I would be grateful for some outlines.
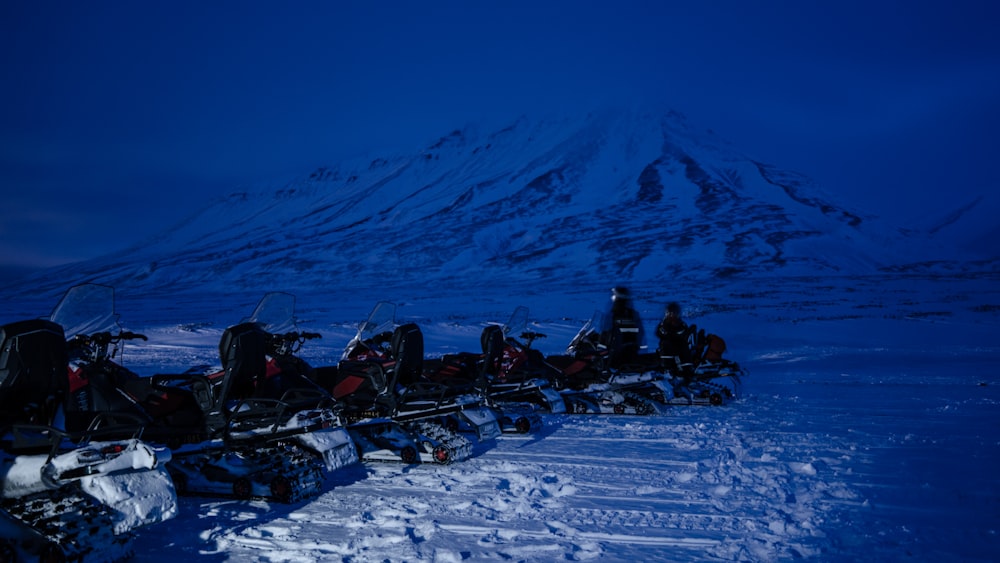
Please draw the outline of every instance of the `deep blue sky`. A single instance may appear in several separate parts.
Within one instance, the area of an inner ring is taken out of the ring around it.
[[[805,173],[850,204],[905,220],[958,205],[978,193],[996,193],[1000,174],[995,162],[1000,124],[1000,3],[988,2],[615,1],[386,2],[99,2],[4,0],[0,10],[0,265],[44,266],[91,257],[123,247],[177,221],[212,197],[264,178],[297,176],[342,157],[379,149],[412,149],[466,123],[501,124],[516,116],[637,99],[665,104],[686,114],[695,126],[713,130],[753,157]]]

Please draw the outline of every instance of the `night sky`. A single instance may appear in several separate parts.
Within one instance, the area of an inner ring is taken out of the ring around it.
[[[1000,123],[1000,3],[986,1],[912,2],[692,1],[314,2],[247,2],[225,1],[102,2],[3,0],[0,9],[0,270],[43,267],[93,257],[127,246],[182,219],[213,197],[267,180],[303,176],[316,167],[369,151],[411,151],[468,122],[496,128],[523,114],[583,111],[602,105],[637,102],[662,104],[686,114],[693,126],[713,130],[748,155],[805,174],[850,205],[906,223],[927,219],[985,193],[995,201],[1000,174],[995,163]]]

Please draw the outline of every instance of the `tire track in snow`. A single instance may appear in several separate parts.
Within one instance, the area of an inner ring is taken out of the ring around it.
[[[613,543],[663,547],[675,547],[701,549],[717,546],[722,543],[723,539],[680,537],[612,534],[574,530],[556,521],[549,524],[553,529],[539,532],[525,531],[517,531],[520,535],[542,539],[548,539],[555,529],[565,536],[572,536],[586,540]],[[444,525],[440,527],[446,531],[462,535],[486,535],[493,533],[496,529],[464,525]]]

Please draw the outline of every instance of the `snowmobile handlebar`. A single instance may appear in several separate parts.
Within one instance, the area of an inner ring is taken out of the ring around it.
[[[318,333],[293,331],[282,334],[274,334],[270,336],[270,346],[273,353],[278,356],[287,356],[295,354],[307,340],[318,339],[323,337]]]
[[[105,345],[125,340],[141,339],[145,341],[149,339],[145,335],[128,331],[123,331],[117,334],[113,334],[109,331],[103,331],[89,335],[79,335],[75,337],[87,342],[99,345]]]
[[[313,339],[318,339],[322,338],[322,335],[318,333],[306,332],[289,332],[284,334],[274,335],[277,339],[289,342],[310,340]]]
[[[547,335],[538,332],[526,331],[521,334],[520,336],[525,342],[527,348],[530,348],[534,340],[541,338],[545,338]]]
[[[118,336],[119,340],[132,340],[137,339],[145,341],[149,341],[148,340],[147,336],[143,334],[126,331],[122,331]]]
[[[145,335],[128,331],[124,331],[114,334],[109,331],[102,331],[90,335],[78,334],[67,340],[69,347],[77,353],[87,357],[92,361],[98,361],[114,355],[114,349],[109,355],[109,347],[114,346],[123,341],[136,339],[149,340]]]

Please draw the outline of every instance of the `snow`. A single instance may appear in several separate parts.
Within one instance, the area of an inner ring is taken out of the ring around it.
[[[992,369],[998,356],[997,279],[979,278],[868,281],[860,279],[750,283],[690,300],[688,319],[726,337],[730,357],[748,368],[742,399],[723,407],[674,407],[658,416],[546,415],[539,434],[508,435],[476,445],[472,459],[451,465],[355,464],[331,474],[320,497],[293,505],[181,497],[177,518],[141,529],[134,548],[140,561],[174,561],[180,558],[273,561],[671,560],[845,560],[990,561],[1000,550],[1000,485],[995,478],[1000,465],[1000,386]],[[215,317],[196,327],[169,322],[164,303],[153,297],[118,305],[124,326],[151,338],[125,349],[125,364],[142,374],[164,371],[178,363],[215,363],[221,329],[248,313],[223,296],[203,295],[199,303]],[[474,291],[438,293],[406,295],[398,314],[421,323],[429,354],[476,349],[483,324],[502,319],[503,306],[492,299],[476,299]],[[300,329],[320,331],[324,339],[308,343],[301,354],[316,366],[335,361],[374,301],[362,293],[338,306],[318,295],[298,296]],[[544,353],[558,353],[606,294],[597,291],[511,298],[509,310],[524,302],[532,305],[533,329],[549,335],[536,343]],[[656,321],[664,303],[679,294],[643,288],[640,306],[648,324]],[[143,318],[160,318],[156,324],[142,325]]]
[[[175,491],[169,475],[161,464],[153,470],[126,474],[121,473],[81,478],[81,487],[83,491],[114,509],[113,520],[116,535],[141,526],[155,524],[176,517],[178,508]]]
[[[895,232],[865,215],[862,229],[848,228],[849,209],[825,204],[815,186],[799,176],[780,173],[781,188],[766,181],[748,160],[693,131],[632,121],[612,127],[518,123],[488,137],[460,131],[418,154],[317,170],[312,179],[220,201],[161,237],[112,256],[43,273],[4,290],[0,305],[2,322],[47,315],[67,287],[84,280],[116,285],[121,325],[150,339],[128,342],[121,361],[139,374],[178,373],[195,365],[216,365],[221,331],[244,318],[265,291],[294,290],[300,329],[322,334],[300,352],[314,366],[334,364],[373,305],[381,299],[398,303],[397,320],[420,324],[428,355],[477,350],[484,323],[505,321],[517,305],[528,305],[541,352],[558,354],[595,309],[603,309],[613,284],[630,286],[649,335],[668,301],[681,301],[687,320],[726,338],[729,357],[748,369],[741,399],[722,407],[673,407],[656,416],[546,414],[542,431],[478,442],[471,459],[450,465],[354,464],[330,474],[320,497],[291,505],[181,497],[175,518],[141,529],[134,545],[137,560],[370,561],[702,561],[706,560],[993,561],[1000,552],[1000,388],[995,369],[1000,353],[1000,277],[994,261],[934,261],[958,253],[917,231]],[[661,173],[662,202],[615,204],[616,187],[631,189],[647,165]],[[726,206],[700,205],[698,193]]]

